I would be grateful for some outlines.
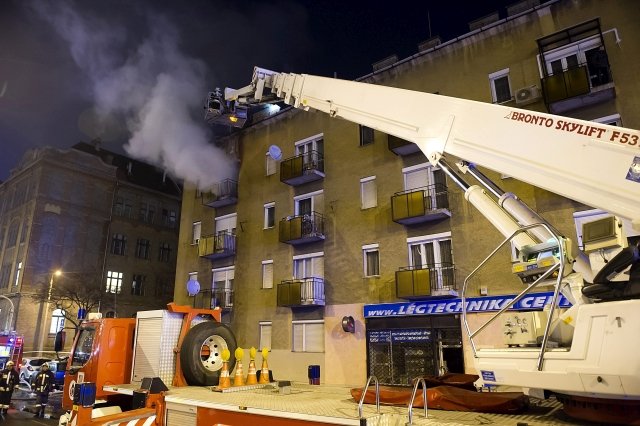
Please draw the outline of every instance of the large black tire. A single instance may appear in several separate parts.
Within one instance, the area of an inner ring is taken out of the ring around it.
[[[194,386],[214,386],[218,383],[223,364],[221,354],[224,349],[228,349],[231,354],[228,363],[229,373],[235,366],[235,352],[237,344],[234,334],[226,325],[213,321],[206,321],[193,326],[186,335],[180,351],[180,359],[182,372],[188,384]]]

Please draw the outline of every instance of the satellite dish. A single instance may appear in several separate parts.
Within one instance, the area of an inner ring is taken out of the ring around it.
[[[189,279],[187,283],[187,287],[188,295],[190,296],[194,296],[199,293],[200,289],[200,285],[198,281],[194,279]]]
[[[268,150],[269,154],[273,159],[277,161],[281,159],[282,155],[282,152],[280,148],[276,145],[271,145]]]

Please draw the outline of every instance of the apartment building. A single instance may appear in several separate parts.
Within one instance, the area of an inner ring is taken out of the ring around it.
[[[460,316],[460,293],[464,280],[504,238],[481,214],[465,201],[463,192],[437,167],[432,167],[416,145],[350,122],[332,119],[328,115],[289,109],[274,117],[246,127],[226,139],[229,150],[238,154],[239,172],[209,189],[185,185],[181,216],[175,300],[202,306],[220,306],[241,347],[270,347],[270,366],[276,376],[306,381],[307,365],[321,365],[322,382],[362,385],[372,373],[384,384],[406,384],[419,375],[474,371],[471,348]],[[431,39],[418,44],[418,52],[409,58],[389,57],[373,65],[373,71],[358,81],[516,107],[639,129],[640,106],[634,98],[639,86],[634,71],[640,49],[640,27],[632,12],[636,5],[630,1],[609,2],[556,0],[545,2],[527,0],[471,23],[469,32],[451,40]],[[514,193],[577,245],[581,245],[580,223],[603,212],[490,170],[480,169],[505,191]],[[476,328],[491,314],[487,308],[502,297],[520,293],[524,282],[510,267],[515,253],[506,245],[481,273],[470,279],[468,296],[478,297],[469,322]],[[478,341],[480,345],[505,345],[503,323],[495,322]],[[540,311],[549,298],[543,290],[530,300]],[[202,290],[194,296],[189,294],[185,283],[197,279]],[[580,158],[567,158],[567,168],[580,167]],[[524,312],[522,317],[535,322],[535,315]]]
[[[8,180],[0,185],[0,320],[4,328],[23,334],[25,351],[52,350],[55,335],[61,328],[70,328],[69,335],[73,336],[73,323],[69,320],[77,318],[79,305],[71,303],[66,314],[44,298],[42,294],[57,293],[58,288],[71,288],[79,298],[92,297],[98,302],[94,310],[99,310],[106,316],[131,317],[139,310],[164,308],[171,299],[174,283],[181,187],[155,167],[100,148],[99,142],[90,144],[80,143],[66,150],[45,147],[28,151],[12,171]],[[97,290],[92,296],[90,290]]]

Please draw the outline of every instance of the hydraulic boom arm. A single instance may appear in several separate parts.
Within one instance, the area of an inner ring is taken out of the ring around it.
[[[292,106],[306,110],[315,109],[398,137],[416,143],[432,164],[447,168],[443,157],[447,154],[469,161],[596,208],[600,208],[630,220],[635,229],[640,230],[640,131],[554,115],[415,91],[304,74],[279,73],[255,67],[251,84],[240,90],[225,89],[225,99],[242,104],[272,102],[274,96]],[[501,219],[488,217],[504,235],[510,233],[511,226],[501,225]]]

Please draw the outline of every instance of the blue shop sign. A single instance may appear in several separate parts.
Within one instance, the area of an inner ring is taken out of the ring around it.
[[[364,318],[383,317],[392,317],[426,315],[457,314],[462,313],[462,298],[446,299],[397,303],[387,303],[364,306]],[[515,294],[496,296],[468,298],[465,300],[467,313],[473,313],[499,311],[515,298]],[[542,293],[532,293],[524,297],[512,306],[509,310],[541,310],[553,300],[553,292],[544,292]],[[560,295],[560,307],[566,308],[572,306],[564,296]]]

